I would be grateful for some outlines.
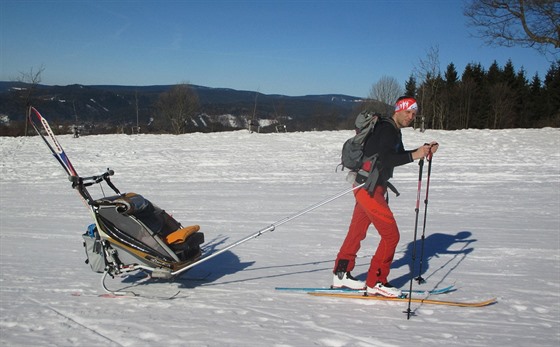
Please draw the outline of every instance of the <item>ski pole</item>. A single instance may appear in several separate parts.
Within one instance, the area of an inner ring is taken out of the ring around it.
[[[430,148],[430,150],[426,159],[428,160],[428,169],[426,187],[426,193],[424,203],[425,205],[423,221],[423,228],[421,238],[421,247],[419,267],[419,276],[415,280],[420,284],[425,283],[425,279],[422,277],[422,273],[424,253],[425,235],[428,204],[428,199],[430,182],[431,170],[432,165],[433,155]]]
[[[423,163],[424,165],[424,157],[419,162],[419,175],[418,184],[416,205],[415,212],[416,216],[415,217],[415,223],[412,253],[410,278],[408,307],[406,312],[407,314],[407,319],[410,319],[411,313],[412,315],[411,308],[411,303],[412,285],[414,277],[414,267],[416,256],[416,242],[418,226],[419,213],[420,199],[422,179]]]
[[[267,232],[274,231],[276,227],[286,223],[316,209],[349,193],[362,187],[365,183],[353,187],[344,191],[340,192],[335,195],[309,207],[294,214],[277,221],[262,229],[220,250],[196,261],[181,269],[171,273],[173,277],[191,268],[215,257],[235,247],[259,236]]]

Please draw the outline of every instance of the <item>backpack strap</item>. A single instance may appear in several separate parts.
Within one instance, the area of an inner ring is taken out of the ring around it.
[[[389,189],[398,197],[400,194],[400,193],[393,184],[388,181],[384,183],[387,187]],[[398,130],[398,128],[393,118],[391,117],[386,117],[388,118],[383,118],[383,120],[391,124],[394,128]],[[388,197],[387,198],[388,200]]]
[[[366,189],[372,196],[376,185],[379,178],[379,170],[376,164],[378,159],[378,155],[377,153],[372,156],[365,159],[364,162],[371,162],[370,170],[368,171],[362,168],[357,172],[356,179],[356,183],[360,184],[364,183],[363,189]]]
[[[369,194],[373,196],[373,193],[377,184],[379,177],[379,169],[376,164],[378,159],[378,153],[368,158],[363,162],[371,162],[371,168],[369,172],[363,169],[359,170],[356,176],[356,183],[360,184],[364,183],[363,188],[367,190]],[[383,184],[394,193],[398,197],[400,194],[396,188],[393,184],[387,181]]]
[[[386,184],[388,189],[389,188],[397,197],[400,196],[400,193],[393,184],[387,181]]]

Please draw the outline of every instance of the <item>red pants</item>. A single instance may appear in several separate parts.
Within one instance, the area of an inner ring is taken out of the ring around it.
[[[359,189],[354,192],[356,203],[347,235],[339,251],[335,265],[335,270],[340,260],[348,260],[347,272],[353,270],[357,253],[360,248],[361,241],[365,239],[370,224],[373,224],[381,237],[380,242],[374,255],[371,260],[370,266],[366,282],[367,286],[372,287],[378,282],[387,283],[387,277],[390,271],[390,268],[400,236],[396,221],[389,207],[385,198],[386,188],[376,185],[373,197],[364,189]]]

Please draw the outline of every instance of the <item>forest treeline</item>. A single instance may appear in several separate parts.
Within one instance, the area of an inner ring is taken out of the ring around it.
[[[479,63],[468,64],[460,75],[454,64],[450,63],[443,73],[433,74],[427,72],[420,84],[412,74],[405,84],[406,94],[417,98],[420,106],[420,116],[418,121],[422,122],[422,115],[425,128],[450,130],[472,128],[481,128],[500,129],[509,128],[560,127],[560,60],[553,62],[543,78],[536,74],[529,79],[523,68],[516,70],[510,59],[502,68],[496,61],[487,70]]]

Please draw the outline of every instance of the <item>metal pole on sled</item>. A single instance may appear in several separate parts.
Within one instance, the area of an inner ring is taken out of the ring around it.
[[[218,251],[200,259],[193,263],[177,271],[171,273],[172,276],[175,276],[217,256],[231,249],[263,234],[267,232],[274,231],[276,227],[286,223],[318,208],[343,196],[362,187],[366,183],[363,183],[341,192],[329,198],[311,206],[294,214],[277,221],[262,229]]]

